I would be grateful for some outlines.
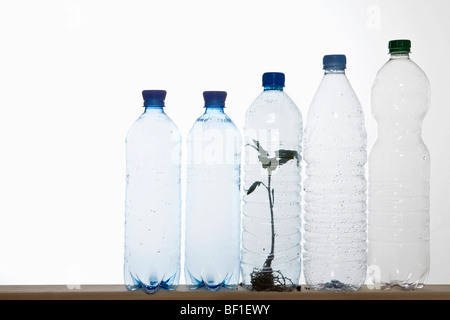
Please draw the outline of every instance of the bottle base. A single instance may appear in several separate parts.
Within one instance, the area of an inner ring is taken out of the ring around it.
[[[235,285],[226,285],[222,283],[218,284],[207,284],[203,282],[196,284],[188,284],[187,287],[191,290],[196,290],[202,288],[206,289],[213,292],[216,291],[223,289],[232,290],[238,289],[236,288],[239,286]]]
[[[219,283],[211,283],[193,278],[195,279],[193,283],[188,283],[187,286],[190,290],[196,290],[202,288],[204,288],[210,291],[216,291],[222,288],[226,289],[233,290],[237,289],[237,284],[228,284],[224,281],[223,281]]]
[[[360,285],[356,286],[351,284],[346,284],[341,282],[337,280],[332,280],[330,281],[325,283],[311,284],[307,284],[307,288],[310,289],[320,291],[342,292],[353,292],[359,290],[361,286]]]
[[[277,292],[290,291],[297,290],[298,284],[282,274],[280,270],[274,270],[271,268],[264,268],[260,269],[254,268],[247,278],[249,278],[240,285],[246,289],[254,291],[264,291],[271,292],[269,291]]]
[[[125,275],[125,284],[126,288],[130,291],[134,291],[141,290],[146,293],[151,294],[156,293],[159,289],[163,289],[167,290],[172,291],[176,290],[178,281],[177,277],[177,273],[168,279],[160,281],[151,281],[150,283],[146,283],[134,277],[129,273]],[[176,282],[174,281],[176,278]]]
[[[381,283],[380,286],[382,290],[390,290],[396,287],[398,287],[406,291],[414,291],[412,290],[423,288],[425,284],[421,282],[416,282],[410,283],[402,281],[392,281],[388,283]]]
[[[222,288],[226,289],[233,290],[237,289],[238,285],[237,283],[237,279],[233,279],[234,272],[231,276],[225,278],[223,281],[219,282],[217,280],[213,281],[209,281],[202,279],[204,278],[199,279],[194,276],[188,271],[185,273],[189,276],[187,279],[187,286],[190,290],[194,290],[204,288],[210,291],[216,291]]]
[[[126,288],[130,291],[134,291],[141,290],[148,294],[153,294],[160,290],[161,289],[172,291],[176,290],[177,286],[173,285],[171,286],[167,286],[163,283],[160,284],[155,286],[147,285],[141,283],[137,285],[136,284],[130,285],[126,285]]]

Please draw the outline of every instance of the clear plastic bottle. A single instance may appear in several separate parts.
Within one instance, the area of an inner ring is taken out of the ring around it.
[[[283,90],[286,76],[282,73],[270,72],[263,75],[263,91],[247,110],[245,120],[244,204],[243,209],[243,227],[241,256],[242,282],[245,287],[257,291],[284,291],[293,289],[298,285],[301,269],[301,236],[300,232],[301,196],[301,144],[303,129],[302,115],[296,105]]]
[[[324,76],[308,111],[304,140],[304,157],[306,164],[306,178],[304,182],[305,199],[304,218],[304,272],[306,284],[311,288],[318,290],[341,291],[355,291],[361,287],[366,277],[367,245],[366,194],[365,164],[367,159],[366,145],[367,139],[364,116],[360,103],[345,74],[346,62],[346,55],[327,55],[323,57]]]
[[[175,289],[179,282],[180,268],[181,226],[181,187],[180,183],[181,147],[181,135],[175,124],[164,112],[165,90],[144,90],[143,94],[145,111],[132,126],[127,134],[126,143],[126,182],[125,227],[124,273],[126,287],[130,290],[142,289],[148,293],[154,293],[160,287],[168,289]]]
[[[429,271],[430,259],[429,202],[430,156],[421,136],[422,122],[430,106],[430,84],[425,74],[409,57],[411,44],[410,40],[394,40],[389,42],[390,59],[378,72],[372,88],[372,111],[377,123],[377,139],[370,151],[369,162],[369,252],[370,277],[372,284],[387,288],[399,286],[405,289],[414,289],[425,284]]]
[[[206,286],[209,290],[213,291],[222,287],[231,288],[236,288],[239,283],[240,220],[240,181],[241,137],[239,131],[230,118],[224,113],[225,101],[227,93],[223,91],[205,91],[203,94],[205,102],[205,113],[196,120],[187,137],[187,172],[185,250],[185,273],[187,286],[193,289]]]

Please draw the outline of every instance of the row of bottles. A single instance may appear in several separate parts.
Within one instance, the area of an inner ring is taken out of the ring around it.
[[[221,287],[234,288],[241,282],[244,287],[258,291],[287,291],[297,287],[301,272],[302,259],[306,285],[317,290],[346,291],[358,290],[366,280],[382,288],[397,286],[407,289],[419,287],[425,283],[429,270],[429,155],[421,137],[421,124],[429,107],[429,83],[423,71],[409,58],[410,40],[394,40],[389,43],[390,59],[379,71],[372,89],[372,110],[378,126],[377,138],[369,155],[368,178],[366,182],[367,137],[362,107],[345,74],[346,60],[345,55],[326,55],[323,60],[324,75],[308,111],[305,128],[300,110],[284,91],[285,77],[283,73],[264,73],[263,78],[263,91],[246,111],[243,142],[238,129],[224,111],[227,93],[223,91],[204,91],[205,112],[193,125],[187,137],[186,225],[185,234],[185,276],[187,285],[193,289],[201,287],[216,290]],[[148,90],[143,92],[145,111],[128,132],[126,143],[127,172],[125,227],[125,283],[129,290],[142,289],[150,294],[160,287],[172,289],[178,284],[180,273],[181,217],[181,134],[164,111],[165,90]],[[242,219],[241,214],[241,146],[244,151]],[[301,177],[302,155],[306,164],[304,182]],[[302,193],[304,197],[304,211],[302,217]]]

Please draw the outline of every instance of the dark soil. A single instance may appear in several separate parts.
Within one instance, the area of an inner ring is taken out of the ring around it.
[[[276,291],[280,292],[285,291],[291,291],[295,289],[295,287],[293,283],[290,279],[283,276],[280,271],[275,271],[270,268],[264,268],[259,270],[255,269],[250,275],[251,279],[252,290],[257,291]]]

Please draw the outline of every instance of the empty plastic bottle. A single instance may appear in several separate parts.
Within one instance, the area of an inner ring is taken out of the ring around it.
[[[263,74],[263,84],[264,90],[251,105],[246,112],[245,123],[244,201],[243,214],[243,225],[241,263],[243,285],[255,291],[283,291],[290,290],[298,285],[301,269],[301,235],[300,231],[301,197],[301,144],[303,129],[301,113],[295,104],[283,90],[286,76],[282,73],[271,72]]]
[[[425,74],[409,57],[411,42],[407,40],[394,40],[389,42],[390,59],[378,72],[373,85],[371,98],[373,114],[377,122],[377,139],[371,150],[369,160],[369,273],[372,284],[385,288],[399,286],[405,289],[413,289],[424,284],[429,273],[430,259],[429,202],[430,158],[428,150],[421,137],[422,122],[430,106],[430,89],[429,82]]]
[[[360,103],[345,74],[346,62],[346,55],[327,55],[323,57],[324,76],[308,111],[304,140],[304,157],[306,164],[306,178],[304,184],[305,197],[304,220],[304,272],[306,284],[315,290],[348,291],[358,290],[366,278],[367,244],[366,195],[365,165],[367,158],[366,146],[367,140],[363,111]]]
[[[186,283],[192,290],[205,286],[213,292],[221,287],[236,288],[239,282],[240,220],[240,173],[241,139],[239,131],[230,118],[224,113],[225,101],[227,93],[223,91],[205,91],[203,94],[205,102],[205,113],[196,120],[187,137],[187,172],[185,250],[185,267]]]
[[[159,90],[144,90],[143,94],[145,111],[137,120],[129,130],[126,140],[126,184],[124,275],[126,287],[130,290],[135,290],[141,288],[148,293],[153,293],[160,287],[168,289],[175,289],[178,284],[180,271],[181,223],[181,187],[180,182],[181,136],[175,124],[164,112],[164,102],[167,91]]]

